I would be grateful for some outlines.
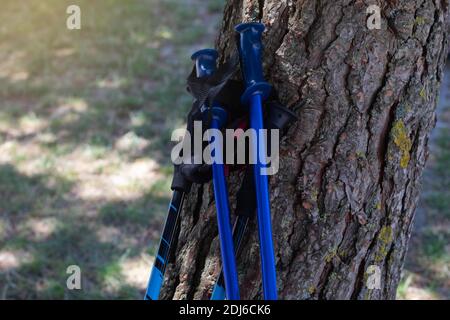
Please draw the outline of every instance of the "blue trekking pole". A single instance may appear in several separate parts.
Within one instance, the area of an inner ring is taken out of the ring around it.
[[[250,219],[250,216],[246,215],[242,215],[237,217],[233,230],[233,241],[236,254],[239,252],[243,237]],[[213,288],[210,300],[224,300],[226,296],[225,282],[224,277],[224,271],[222,270]]]
[[[262,49],[261,36],[265,28],[263,24],[259,23],[241,23],[234,29],[239,33],[238,43],[238,47],[241,65],[241,69],[246,89],[241,98],[242,103],[250,106],[250,127],[256,130],[256,136],[251,147],[251,150],[256,160],[254,167],[254,175],[256,191],[257,205],[258,230],[259,234],[261,258],[263,290],[265,300],[277,300],[277,295],[276,274],[270,211],[268,179],[267,175],[260,174],[265,169],[263,163],[260,158],[266,155],[266,145],[259,135],[260,130],[264,128],[263,120],[262,101],[268,98],[271,91],[271,85],[264,81],[262,66]]]
[[[248,166],[245,171],[243,180],[241,186],[236,195],[236,204],[235,215],[237,216],[233,230],[233,237],[236,256],[240,254],[241,249],[248,224],[255,214],[256,210],[256,197],[254,184],[253,167]],[[272,101],[265,104],[268,111],[269,111],[265,119],[265,126],[268,131],[277,130],[283,135],[290,123],[297,120],[297,115],[276,101]],[[217,279],[212,291],[211,300],[225,300],[225,288],[223,276],[223,270]]]
[[[168,213],[160,242],[158,251],[152,269],[144,300],[158,300],[162,283],[163,283],[165,270],[167,266],[170,253],[172,250],[172,246],[176,229],[179,222],[179,217],[184,199],[185,194],[189,190],[178,188],[174,189],[172,199],[169,205]]]
[[[239,300],[239,290],[234,247],[230,220],[227,185],[225,178],[223,161],[220,163],[213,162],[212,167],[214,191],[217,215],[222,261],[226,294],[227,300]],[[194,60],[196,65],[197,77],[202,77],[213,74],[215,70],[215,60],[217,57],[217,51],[210,49],[205,49],[196,52],[192,56],[192,60]],[[206,111],[210,112],[211,120],[210,128],[219,130],[225,125],[227,118],[227,112],[218,103],[213,102],[212,106],[207,106]],[[213,156],[217,159],[223,159],[222,150],[222,146],[212,138],[210,142],[215,144]],[[214,60],[214,64],[210,62]]]
[[[146,293],[145,300],[158,300],[170,254],[173,250],[174,237],[179,224],[179,219],[185,196],[190,190],[192,183],[184,177],[179,167],[175,166],[175,170],[171,188],[173,192],[172,198],[168,209],[168,213],[164,227],[158,250],[150,276]],[[206,76],[210,75],[216,70],[216,60],[218,56],[216,50],[205,50],[201,60],[197,66],[197,71],[202,70],[201,75]],[[191,131],[189,124],[188,125],[188,131]]]

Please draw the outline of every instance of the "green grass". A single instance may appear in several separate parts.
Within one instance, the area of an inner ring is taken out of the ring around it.
[[[173,171],[170,161],[170,136],[173,129],[182,126],[192,100],[185,91],[185,80],[192,67],[190,59],[193,50],[212,46],[215,34],[204,23],[218,24],[223,3],[217,0],[130,0],[76,1],[82,12],[82,30],[70,31],[66,29],[66,8],[73,0],[21,1],[6,0],[2,2],[0,37],[0,253],[13,257],[12,262],[0,270],[0,299],[141,299],[147,280],[151,257],[156,246],[170,195],[170,182]],[[82,270],[83,291],[66,290],[66,267],[76,263]],[[145,263],[144,272],[123,265]]]
[[[432,262],[450,262],[450,256],[448,252],[446,252],[446,246],[449,242],[450,238],[441,232],[434,232],[428,231],[430,232],[425,233],[424,238],[424,245],[423,243],[424,255]]]
[[[212,12],[222,12],[224,5],[225,1],[223,0],[213,0],[215,1],[210,1],[207,6],[209,11]]]
[[[100,211],[100,215],[101,219],[105,224],[110,225],[120,226],[124,224],[143,224],[147,223],[149,217],[148,216],[151,211],[150,208],[146,208],[145,206],[137,206],[132,204],[122,203],[110,203],[103,207]]]
[[[429,195],[426,199],[426,203],[431,207],[440,212],[448,218],[450,218],[450,203],[449,192],[438,191],[438,192]]]
[[[407,295],[407,292],[413,280],[413,276],[408,272],[406,272],[403,276],[397,288],[397,297],[401,299],[406,299]]]
[[[439,148],[439,152],[437,156],[436,172],[444,177],[442,180],[444,182],[443,187],[446,187],[446,191],[450,189],[450,143],[449,139],[450,135],[450,128],[444,128],[439,135],[437,139],[437,144]]]

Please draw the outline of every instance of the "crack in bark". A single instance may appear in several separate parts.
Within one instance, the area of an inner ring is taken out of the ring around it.
[[[201,278],[205,265],[214,237],[215,237],[213,233],[209,233],[209,234],[202,238],[198,246],[199,250],[197,252],[195,263],[195,270],[194,274],[192,278],[192,284],[187,294],[187,300],[193,300],[194,296],[199,285],[201,281]]]
[[[196,225],[199,219],[201,207],[202,207],[202,200],[203,196],[204,186],[203,184],[200,184],[197,193],[197,197],[194,208],[192,212],[193,219],[192,228]]]
[[[359,265],[358,272],[355,281],[354,285],[354,289],[352,292],[350,300],[357,300],[358,298],[359,293],[360,293],[364,283],[365,267],[366,261],[366,257],[364,257],[361,261]]]
[[[259,6],[258,11],[259,9],[258,15],[258,19],[260,23],[263,17],[264,11],[264,5],[265,0],[258,0],[258,8]]]
[[[318,299],[322,300],[326,300],[326,296],[325,295],[326,293],[324,289],[330,280],[330,275],[333,271],[334,267],[332,262],[327,262],[329,263],[326,263],[319,278],[319,281],[317,286],[317,290],[318,296],[317,294]]]
[[[315,28],[318,21],[319,19],[320,21],[320,11],[319,13],[320,3],[322,1],[315,1],[315,14],[312,22],[308,28],[304,37],[305,47],[306,52],[308,55],[309,58],[310,52],[309,48],[310,46],[310,32]]]
[[[390,140],[389,134],[391,131],[392,127],[395,117],[395,111],[398,105],[398,101],[395,101],[391,106],[387,112],[386,119],[383,124],[381,133],[379,135],[379,140],[377,148],[377,155],[379,163],[379,168],[378,185],[380,186],[381,194],[383,194],[383,180],[385,172],[386,166],[386,157]],[[381,200],[382,204],[385,203]]]

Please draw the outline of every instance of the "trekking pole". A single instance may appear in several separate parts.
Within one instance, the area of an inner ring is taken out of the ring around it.
[[[184,200],[185,194],[189,192],[190,186],[191,184],[182,177],[180,172],[175,171],[172,184],[173,196],[168,209],[168,213],[164,227],[163,233],[161,238],[158,251],[152,269],[145,297],[144,300],[158,300],[162,284],[164,279],[164,275],[168,262],[169,256],[171,252],[176,229],[177,229],[179,222],[179,217]],[[178,185],[173,185],[176,180],[180,182]]]
[[[238,42],[238,47],[241,65],[241,69],[246,88],[244,93],[241,98],[243,104],[250,105],[250,127],[256,130],[256,138],[253,142],[251,148],[252,153],[255,158],[254,173],[257,201],[258,230],[260,243],[262,273],[263,291],[265,300],[277,300],[276,272],[272,234],[268,180],[268,176],[261,174],[267,159],[259,159],[266,155],[266,147],[259,134],[264,127],[263,122],[262,101],[268,98],[272,87],[263,79],[262,60],[261,54],[262,48],[261,37],[264,30],[264,25],[260,23],[244,23],[239,25],[234,29],[239,33]]]
[[[214,192],[217,214],[220,243],[226,295],[228,300],[239,300],[239,290],[234,247],[230,219],[227,186],[225,178],[223,161],[220,163],[213,162],[212,167]],[[208,74],[210,65],[203,62],[210,61],[213,56],[217,57],[217,51],[210,49],[204,49],[193,54],[192,59],[196,62],[197,77],[202,77]],[[216,129],[220,130],[226,122],[227,118],[227,114],[226,110],[213,101],[212,106],[208,106],[211,113],[211,129]],[[218,142],[211,138],[210,143],[215,143],[214,152],[213,156],[217,159],[223,159],[222,150],[222,146]]]
[[[158,300],[161,288],[164,278],[164,274],[168,263],[169,257],[173,249],[172,247],[176,229],[178,228],[180,215],[185,196],[190,190],[192,183],[185,178],[182,173],[179,166],[175,166],[174,175],[172,182],[171,188],[173,191],[172,199],[169,205],[168,212],[158,250],[151,273],[145,297],[145,300]],[[206,76],[210,75],[215,71],[216,65],[216,60],[218,56],[216,50],[210,50],[208,55],[204,55],[203,58],[197,67],[198,70],[203,69],[202,76]],[[192,131],[190,124],[188,122],[188,131]]]
[[[236,256],[240,253],[242,242],[249,222],[254,215],[256,207],[254,189],[253,173],[251,168],[247,168],[245,173],[242,185],[237,194],[237,198],[235,215],[237,216],[233,229],[233,240]],[[223,270],[222,269],[212,291],[211,300],[225,300],[225,287]]]
[[[235,215],[237,216],[233,230],[233,239],[237,257],[240,253],[242,244],[247,228],[249,222],[255,214],[256,208],[256,198],[253,173],[252,168],[248,166],[245,171],[242,183],[237,195]],[[281,132],[281,136],[290,123],[296,120],[297,116],[291,111],[277,102],[269,102],[268,105],[269,112],[265,123],[267,130],[278,130]],[[212,291],[211,300],[225,300],[225,288],[223,276],[223,272],[222,269]],[[268,139],[268,147],[270,141]]]

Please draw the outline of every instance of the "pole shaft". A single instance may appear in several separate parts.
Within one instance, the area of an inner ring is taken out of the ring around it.
[[[179,222],[179,217],[184,199],[185,192],[175,190],[173,193],[172,199],[169,205],[168,213],[161,238],[158,251],[151,272],[145,297],[145,300],[158,300],[160,291],[164,278],[165,271],[171,251],[171,247],[175,235],[175,231]]]
[[[225,178],[223,163],[213,163],[212,166],[214,191],[217,214],[220,243],[225,285],[226,295],[228,300],[240,300],[239,292],[238,279],[233,241],[230,219],[227,186]],[[215,156],[216,159],[223,159],[222,154],[222,146],[216,141],[209,141],[216,144],[214,148]],[[217,120],[213,118],[211,124],[211,129],[219,129],[219,124]]]
[[[256,191],[257,205],[258,228],[260,244],[263,287],[264,296],[265,300],[276,300],[277,296],[276,275],[271,220],[269,193],[268,179],[267,175],[260,174],[264,166],[261,162],[260,157],[266,155],[266,148],[265,141],[261,139],[260,133],[264,127],[263,123],[262,104],[261,94],[253,94],[250,100],[250,120],[251,128],[256,130],[256,139],[253,140],[252,151],[256,162],[254,166],[254,175]]]
[[[246,216],[238,216],[235,222],[233,229],[233,241],[236,254],[239,254],[243,238],[250,218]],[[212,292],[211,300],[224,300],[226,296],[223,269],[221,271]]]

